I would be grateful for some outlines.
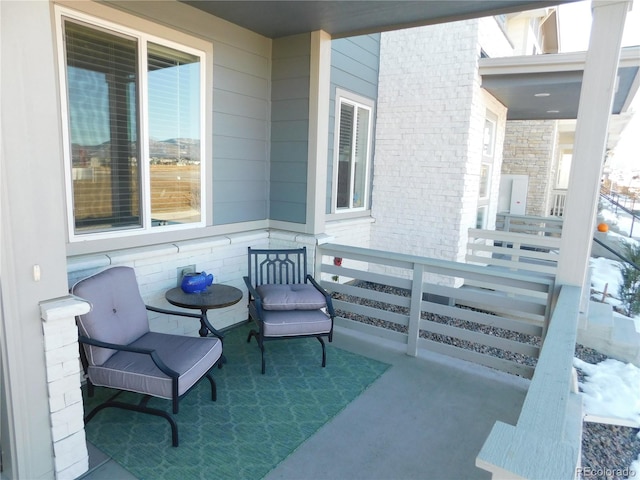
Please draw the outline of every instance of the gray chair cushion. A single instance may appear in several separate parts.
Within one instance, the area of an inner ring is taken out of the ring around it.
[[[284,310],[316,310],[326,307],[326,301],[324,295],[311,284],[265,284],[257,287],[256,289],[260,296],[262,301],[262,309],[267,310],[281,311]]]
[[[71,293],[82,298],[91,299],[92,308],[90,312],[77,318],[80,334],[88,337],[106,342],[120,344],[129,344],[149,332],[149,322],[145,305],[140,295],[135,273],[132,268],[120,266],[110,268],[80,281],[72,287]],[[109,349],[84,345],[88,360],[90,365],[101,365],[109,359],[117,351]]]
[[[286,310],[276,311],[272,310],[270,311],[263,311],[263,333],[265,337],[282,337],[304,335],[326,334],[331,331],[332,323],[330,317],[321,310],[297,310],[299,311]]]
[[[168,367],[180,374],[178,385],[178,395],[182,395],[202,377],[206,372],[210,370],[222,354],[222,342],[216,337],[194,337],[148,332],[129,346],[155,349],[159,356]],[[119,351],[100,366],[90,366],[88,370],[89,378],[94,385],[111,387],[172,399],[172,380],[157,368],[149,355]]]

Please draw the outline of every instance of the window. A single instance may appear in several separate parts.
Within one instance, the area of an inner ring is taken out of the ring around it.
[[[476,220],[476,228],[482,229],[487,227],[488,217],[488,209],[490,201],[490,197],[492,170],[495,153],[495,142],[497,117],[488,111],[484,123],[483,137],[482,156],[479,181],[479,185],[478,206]]]
[[[372,123],[372,102],[368,105],[363,102],[367,100],[357,101],[340,97],[336,102],[338,110],[337,114],[336,155],[334,181],[334,207],[336,212],[363,210],[367,208],[368,204],[369,174],[370,166],[370,147]]]
[[[559,163],[558,170],[557,178],[555,188],[558,189],[568,189],[570,172],[572,159],[572,153],[562,152]]]
[[[486,205],[485,205],[478,207],[476,221],[476,227],[474,227],[478,229],[482,229],[486,228],[487,222],[487,216],[488,206]]]
[[[66,116],[65,136],[67,151],[70,237],[86,239],[88,235],[110,236],[198,226],[204,225],[203,190],[204,170],[203,111],[203,77],[205,53],[196,49],[180,45],[143,33],[101,21],[94,24],[90,17],[78,17],[64,11],[60,18],[63,43],[63,92]]]
[[[493,153],[495,142],[495,121],[489,118],[486,118],[484,127],[483,136],[483,157],[493,157]]]

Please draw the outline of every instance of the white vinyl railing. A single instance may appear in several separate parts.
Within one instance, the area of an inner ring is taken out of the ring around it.
[[[564,215],[564,211],[566,202],[567,190],[556,190],[558,189],[552,191],[552,199],[550,211],[550,216],[561,217]]]
[[[543,478],[576,479],[579,467],[583,411],[573,366],[581,293],[580,287],[561,286],[552,315],[546,301],[554,286],[548,275],[480,266],[341,245],[327,244],[317,247],[315,271],[322,283],[335,296],[334,305],[338,311],[337,325],[404,343],[407,354],[415,356],[420,349],[427,349],[519,375],[532,379],[516,426],[496,422],[476,459],[476,466],[492,473],[492,478]],[[544,326],[544,343],[538,344],[514,340],[491,330],[488,335],[481,330],[486,327],[515,332],[542,339]],[[550,318],[544,324],[516,319],[519,315],[532,309],[540,312],[542,318]],[[440,283],[452,277],[462,281],[462,286],[448,286],[424,280],[436,274]],[[451,325],[440,323],[434,318],[441,315],[459,319]],[[485,349],[501,349],[505,358],[495,358]],[[525,355],[536,359],[534,367],[520,362]],[[469,280],[483,284],[483,289],[464,287]],[[476,303],[477,309],[459,308],[462,303]],[[465,349],[464,342],[474,344],[473,350]],[[457,340],[449,343],[445,337],[453,337]],[[505,350],[516,356],[504,355]],[[479,328],[468,328],[473,323]]]
[[[513,271],[530,272],[536,272],[540,274],[545,274],[555,277],[557,266],[561,239],[557,237],[550,237],[501,231],[473,229],[468,230],[468,239],[466,261],[474,264],[497,267]]]
[[[548,478],[572,480],[578,477],[583,418],[582,399],[576,388],[576,382],[572,365],[575,347],[581,289],[573,286],[562,286],[528,392],[516,426],[496,422],[476,459],[476,466],[492,473],[492,478],[544,479]]]
[[[463,263],[334,244],[325,244],[317,247],[315,271],[323,286],[334,295],[334,306],[338,312],[337,325],[397,341],[406,345],[407,354],[415,356],[420,349],[433,351],[529,378],[532,376],[549,313],[549,308],[554,282],[550,276],[508,271]]]
[[[525,215],[517,215],[502,213],[496,214],[496,230],[507,232],[522,233],[534,235],[559,237],[562,232],[563,219],[558,217],[545,217]]]

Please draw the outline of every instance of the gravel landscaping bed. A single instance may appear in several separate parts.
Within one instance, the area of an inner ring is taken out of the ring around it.
[[[636,475],[630,475],[628,468],[632,462],[638,459],[640,454],[640,443],[639,430],[628,427],[587,422],[583,423],[582,457],[583,479],[606,480],[617,480],[631,478],[640,478],[640,472],[636,472]],[[587,347],[576,345],[576,357],[590,364],[596,364],[606,360],[607,356]],[[579,382],[583,381],[585,377],[581,371],[577,369]]]
[[[529,335],[492,326],[484,325],[451,317],[422,312],[422,319],[470,331],[477,332],[522,343],[538,346],[541,344],[541,337]],[[454,337],[421,330],[420,337],[426,339],[507,360],[534,367],[537,359],[529,356]],[[340,294],[333,294],[334,298],[396,313],[408,315],[410,309],[376,300],[372,300]],[[338,310],[336,315],[353,320],[407,334],[407,327],[394,323]],[[409,297],[411,293],[407,290],[366,282],[358,282],[356,286],[388,294]],[[456,306],[461,309],[471,309],[463,306]]]
[[[616,480],[640,478],[640,472],[629,472],[629,466],[640,456],[640,441],[638,429],[626,427],[585,422],[583,426],[582,457],[582,467],[581,478],[599,480]],[[477,324],[449,317],[423,313],[423,318],[436,322],[476,331],[534,345],[540,345],[540,338],[506,330]],[[421,331],[421,337],[495,356],[535,367],[535,359],[527,356],[429,332]],[[387,303],[334,293],[334,298],[359,304],[403,314],[408,314],[408,309]],[[406,333],[406,327],[394,323],[337,310],[337,315],[364,323]],[[576,344],[575,356],[588,363],[596,364],[608,358],[595,350]],[[361,282],[357,286],[387,293],[409,297],[409,291],[377,284]],[[578,378],[581,383],[584,379],[584,375],[578,369]]]

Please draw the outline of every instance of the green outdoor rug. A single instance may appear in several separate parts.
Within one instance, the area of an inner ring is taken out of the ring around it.
[[[224,353],[228,361],[221,369],[213,369],[218,395],[216,403],[211,401],[209,381],[202,381],[180,401],[180,413],[174,416],[178,424],[180,447],[172,448],[170,428],[166,420],[155,416],[111,408],[99,412],[86,426],[87,439],[137,477],[141,479],[260,479],[291,454],[295,449],[372,384],[388,368],[386,364],[327,345],[327,367],[321,368],[321,346],[315,338],[266,342],[266,375],[260,374],[260,353],[255,339],[246,344],[249,325],[244,325],[227,332],[224,341]],[[94,398],[84,398],[86,412],[112,394],[113,390],[96,387]],[[148,406],[171,412],[171,401],[153,398]],[[120,400],[136,403],[140,396],[126,393]]]

